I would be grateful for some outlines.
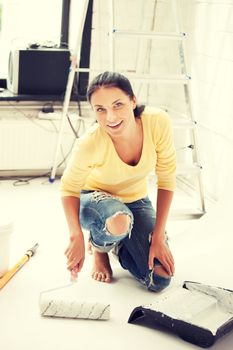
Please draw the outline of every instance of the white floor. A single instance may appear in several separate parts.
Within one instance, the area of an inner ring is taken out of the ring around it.
[[[12,279],[0,292],[0,350],[43,349],[47,350],[98,349],[124,350],[153,349],[170,350],[197,349],[197,347],[180,339],[175,335],[157,330],[127,323],[130,314],[134,307],[153,302],[159,295],[147,291],[140,285],[112,259],[112,263],[115,277],[114,282],[109,285],[96,282],[89,277],[91,268],[91,256],[87,254],[85,265],[76,285],[78,295],[80,290],[85,288],[86,296],[101,295],[111,306],[111,316],[109,321],[100,321],[46,318],[41,317],[39,311],[39,296],[41,291],[69,284],[69,275],[66,269],[66,263],[64,251],[68,242],[68,235],[65,219],[61,207],[58,188],[59,182],[50,185],[45,179],[37,179],[24,186],[13,186],[13,181],[0,181],[0,208],[4,208],[11,213],[15,226],[11,241],[11,254],[10,265],[13,266],[22,256],[26,250],[38,242],[39,246],[37,253]],[[196,281],[233,290],[233,260],[232,255],[233,239],[231,201],[230,193],[216,205],[210,206],[207,214],[199,220],[182,222],[169,222],[168,229],[170,237],[170,245],[176,261],[176,272],[171,285],[181,285],[184,280]],[[217,342],[213,347],[216,350],[232,350],[233,332]],[[176,198],[182,200],[182,196]]]

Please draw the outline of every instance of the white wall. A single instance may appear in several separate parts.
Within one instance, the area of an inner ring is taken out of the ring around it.
[[[196,119],[199,126],[199,136],[202,158],[202,163],[204,168],[205,184],[206,190],[215,198],[219,198],[222,194],[225,188],[226,183],[229,183],[233,176],[233,138],[232,134],[233,126],[233,16],[233,1],[225,0],[218,1],[216,0],[209,1],[205,0],[200,1],[194,0],[180,0],[181,6],[184,28],[188,35],[187,42],[187,49],[190,73],[192,77],[193,105]]]

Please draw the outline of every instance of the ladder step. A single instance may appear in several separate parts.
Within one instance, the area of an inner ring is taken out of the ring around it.
[[[177,164],[177,170],[176,174],[178,175],[191,174],[199,174],[202,167],[199,165],[194,163],[192,164]]]
[[[188,84],[188,83],[191,78],[190,76],[186,75],[181,75],[157,76],[153,76],[150,74],[144,74],[138,75],[133,71],[121,71],[122,74],[126,75],[129,79],[144,82],[153,83],[153,82],[157,83],[161,82],[162,83],[171,83],[173,84],[178,82],[179,83]],[[83,68],[78,68],[77,67],[76,72],[82,73],[91,72],[99,72],[103,71],[101,69]]]
[[[200,209],[189,209],[183,208],[185,209],[181,209],[171,210],[171,211],[169,215],[169,219],[174,220],[187,220],[198,219],[202,217],[205,213],[205,212]]]
[[[154,39],[160,39],[179,40],[183,40],[186,34],[182,32],[183,33],[171,33],[161,32],[161,33],[150,31],[140,31],[126,30],[122,30],[114,29],[113,32],[114,35],[121,36],[129,36],[144,37]]]
[[[191,80],[191,77],[186,75],[182,75],[158,76],[152,76],[151,74],[147,74],[135,75],[137,74],[131,71],[119,71],[126,76],[131,80],[144,82],[151,83],[155,82],[156,83],[179,83],[188,84],[189,80]],[[103,71],[101,69],[81,68],[77,68],[76,71],[77,72],[81,73],[86,72],[99,72]]]
[[[191,115],[186,114],[182,112],[169,108],[171,107],[164,106],[160,106],[160,108],[165,110],[166,112],[170,114],[172,118],[176,118],[182,120],[180,121],[189,120],[191,121],[195,124],[197,124],[197,122],[191,118]]]
[[[186,75],[160,76],[153,76],[150,74],[145,74],[137,75],[134,73],[129,73],[126,71],[123,72],[123,74],[126,75],[129,80],[136,81],[151,83],[177,83],[188,84],[189,80],[190,82],[191,77]]]
[[[177,129],[193,129],[195,127],[196,123],[189,119],[187,119],[182,117],[178,118],[180,117],[174,117],[170,116],[173,118],[171,118],[173,125],[174,128]]]
[[[158,107],[165,111],[170,115],[172,123],[173,123],[173,127],[177,129],[193,129],[197,124],[197,122],[192,119],[191,116],[190,116],[179,111],[174,110],[167,106],[161,105]]]

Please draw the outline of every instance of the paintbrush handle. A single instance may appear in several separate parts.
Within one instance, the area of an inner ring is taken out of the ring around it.
[[[24,264],[29,260],[29,256],[25,254],[8,272],[1,278],[0,279],[0,289],[4,287],[7,282],[14,276],[19,269],[21,269]]]
[[[33,256],[38,246],[38,244],[35,245],[35,246],[28,250],[24,256],[0,279],[0,289],[2,289],[6,284],[24,265],[30,258],[32,256]]]

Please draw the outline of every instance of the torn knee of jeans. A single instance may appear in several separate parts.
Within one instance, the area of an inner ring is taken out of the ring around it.
[[[170,276],[167,272],[163,267],[162,265],[156,265],[154,268],[154,274],[155,274],[161,277],[170,278]]]
[[[155,273],[152,269],[149,274],[145,280],[145,284],[146,284],[148,290],[156,292],[162,291],[165,288],[170,284],[171,278],[168,274],[166,276],[158,275],[160,274],[156,273],[161,271],[158,271]],[[162,265],[157,265],[160,266]]]
[[[125,235],[129,234],[129,238],[132,229],[133,219],[129,213],[122,211],[118,211],[120,212],[117,212],[106,220],[106,224],[104,229],[106,232],[106,234],[117,236]]]

